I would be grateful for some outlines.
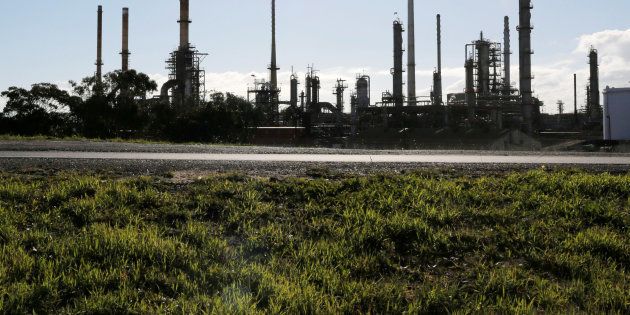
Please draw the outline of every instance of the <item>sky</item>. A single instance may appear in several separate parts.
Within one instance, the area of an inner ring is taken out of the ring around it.
[[[131,67],[148,74],[160,84],[166,80],[165,60],[178,43],[178,0],[30,0],[26,1],[0,1],[0,38],[3,48],[0,52],[0,91],[12,86],[26,87],[39,82],[51,82],[67,88],[67,80],[78,80],[94,73],[96,54],[96,8],[100,4],[104,5],[104,72],[120,69],[121,23],[122,7],[130,7],[130,35]],[[347,79],[352,87],[357,72],[372,76],[372,99],[376,100],[384,90],[391,90],[392,45],[392,21],[396,18],[407,21],[406,0],[277,0],[277,29],[279,74],[284,92],[282,98],[288,99],[288,81],[292,68],[302,79],[308,65],[314,65],[322,80],[322,100],[332,102],[335,98],[331,91],[337,78]],[[587,53],[592,45],[600,51],[602,91],[605,86],[630,86],[630,23],[626,16],[630,9],[630,0],[534,0],[533,21],[533,65],[535,94],[546,103],[545,112],[556,112],[556,101],[561,100],[573,104],[573,73],[577,73],[579,87],[578,104],[583,105],[588,77]],[[270,0],[191,0],[191,42],[201,51],[209,54],[202,66],[207,71],[206,89],[246,96],[247,86],[252,84],[252,75],[266,79],[270,55]],[[448,0],[436,1],[416,0],[417,95],[428,95],[431,87],[431,74],[436,66],[435,14],[442,14],[444,94],[462,92],[464,87],[464,45],[478,39],[481,30],[485,37],[498,42],[503,42],[503,16],[511,17],[513,61],[513,83],[518,80],[518,36],[516,29],[518,22],[518,0]]]

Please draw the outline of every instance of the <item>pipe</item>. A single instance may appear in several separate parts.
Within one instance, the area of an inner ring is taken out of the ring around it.
[[[178,22],[180,25],[180,50],[186,50],[190,47],[189,32],[189,27],[191,22],[189,18],[189,0],[180,0],[180,18]]]
[[[408,83],[408,102],[415,105],[416,99],[416,71],[415,48],[415,17],[414,0],[408,0]]]
[[[519,14],[520,24],[518,28],[519,34],[519,56],[520,78],[520,89],[522,97],[522,111],[524,131],[529,134],[533,134],[533,120],[534,104],[532,88],[532,66],[531,61],[533,52],[531,46],[531,35],[533,28],[531,24],[531,11],[533,7],[530,0],[519,0]]]
[[[510,24],[509,17],[505,15],[504,22],[504,95],[511,95],[511,45]]]
[[[102,84],[102,68],[103,64],[102,57],[102,51],[103,29],[103,14],[102,5],[98,5],[97,18],[97,56],[96,67],[97,65],[96,76],[97,82],[99,86]]]
[[[129,70],[129,54],[130,56],[129,47],[129,8],[123,8],[122,19],[123,19],[122,32],[122,49],[121,53],[122,59],[122,71],[125,72]]]
[[[178,85],[178,81],[176,80],[169,80],[162,86],[160,94],[160,99],[163,101],[168,101],[169,99],[169,92],[170,90]]]

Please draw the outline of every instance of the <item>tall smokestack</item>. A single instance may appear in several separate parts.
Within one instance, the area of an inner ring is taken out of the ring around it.
[[[394,37],[394,67],[392,72],[393,78],[393,101],[396,107],[400,107],[404,106],[403,83],[403,55],[404,51],[403,46],[403,27],[400,21],[396,20],[393,25]]]
[[[272,91],[276,91],[278,86],[277,70],[279,70],[277,66],[276,43],[276,13],[275,0],[272,0],[272,34],[271,63],[269,68],[270,72],[270,79],[271,87]]]
[[[102,68],[103,64],[102,57],[102,43],[103,35],[102,31],[103,23],[103,14],[102,5],[98,5],[97,32],[97,54],[96,67],[97,65],[96,75],[97,83],[100,85],[102,82]]]
[[[599,121],[601,108],[600,99],[599,74],[598,55],[598,51],[592,47],[589,54],[590,76],[589,84],[590,88],[590,100],[588,108],[590,120],[593,122]]]
[[[121,53],[122,59],[122,71],[124,72],[129,70],[129,54],[130,56],[129,47],[129,8],[123,8],[122,19],[122,49]]]
[[[511,45],[510,24],[509,17],[505,15],[504,22],[504,95],[511,95]]]
[[[533,28],[531,24],[531,11],[533,7],[530,0],[519,0],[519,14],[520,24],[518,28],[519,34],[519,56],[520,78],[520,89],[522,97],[522,104],[523,126],[525,131],[530,134],[533,133],[533,124],[534,102],[532,94],[532,66],[531,61],[533,52],[531,46],[531,35]]]
[[[271,62],[269,67],[270,73],[271,104],[275,115],[276,115],[275,120],[279,120],[279,96],[278,81],[278,77],[277,73],[279,69],[277,66],[276,41],[276,7],[275,5],[276,1],[272,0],[272,41]]]
[[[436,17],[437,25],[437,71],[434,75],[434,99],[435,105],[439,106],[442,105],[442,93],[443,95],[442,86],[442,50],[441,27],[441,16],[439,13]]]
[[[415,48],[415,15],[414,0],[408,0],[408,83],[408,102],[411,104],[415,104],[416,100],[416,71]]]
[[[189,37],[189,27],[191,22],[189,18],[189,0],[180,0],[180,18],[178,22],[180,25],[180,50],[184,50],[188,49],[190,44]]]
[[[579,116],[577,102],[577,74],[574,74],[574,121],[576,126],[578,125],[579,121]]]
[[[276,58],[276,0],[271,0],[271,64],[268,69],[271,70],[271,77],[269,81],[271,82],[271,88],[275,91],[278,87],[278,66]]]
[[[442,52],[441,25],[441,15],[437,13],[436,19],[437,17],[437,42],[438,62],[438,72],[441,76],[442,68]]]

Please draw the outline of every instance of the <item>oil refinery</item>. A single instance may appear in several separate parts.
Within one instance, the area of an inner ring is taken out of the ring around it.
[[[361,73],[352,78],[338,78],[332,93],[336,100],[335,104],[322,101],[322,83],[315,66],[309,65],[303,78],[292,71],[289,91],[282,91],[278,83],[278,69],[276,34],[276,0],[270,0],[271,48],[267,79],[257,79],[246,91],[248,100],[265,113],[266,120],[253,136],[252,143],[280,145],[327,145],[358,148],[444,148],[517,149],[538,149],[544,146],[571,139],[591,140],[602,138],[604,121],[600,92],[598,51],[593,47],[589,53],[590,75],[586,90],[587,104],[582,110],[577,107],[578,85],[574,84],[574,112],[565,114],[564,103],[559,104],[559,113],[553,115],[540,113],[543,102],[534,96],[532,65],[532,38],[535,34],[532,22],[533,5],[531,0],[518,0],[518,25],[513,27],[508,16],[503,19],[503,39],[489,39],[481,32],[478,38],[462,44],[466,54],[461,62],[465,70],[465,89],[461,91],[444,91],[442,79],[442,15],[436,14],[436,60],[430,97],[416,96],[416,49],[414,0],[408,0],[408,22],[397,18],[392,23],[392,44],[391,90],[372,91],[370,73]],[[169,80],[161,87],[158,99],[182,110],[204,101],[206,96],[205,73],[202,64],[207,55],[198,51],[190,42],[190,0],[180,0],[179,43],[177,50],[170,53],[166,63]],[[128,26],[129,11],[125,8],[123,12],[122,70],[129,69]],[[101,78],[102,54],[102,9],[99,5],[98,25],[97,78]],[[519,84],[513,87],[511,71],[513,57],[512,46],[518,47]],[[512,45],[512,28],[518,31],[518,45]]]

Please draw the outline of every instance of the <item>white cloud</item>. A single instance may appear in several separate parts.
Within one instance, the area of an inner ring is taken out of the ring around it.
[[[599,51],[600,75],[600,87],[602,91],[607,86],[621,87],[629,85],[630,75],[630,30],[607,30],[581,36],[577,40],[578,44],[575,50],[564,59],[550,64],[534,66],[533,71],[535,78],[533,85],[535,92],[546,105],[545,111],[553,113],[557,112],[556,104],[557,100],[563,100],[569,108],[573,108],[573,72],[578,75],[578,107],[584,106],[586,94],[585,90],[589,76],[588,56],[591,46]]]

